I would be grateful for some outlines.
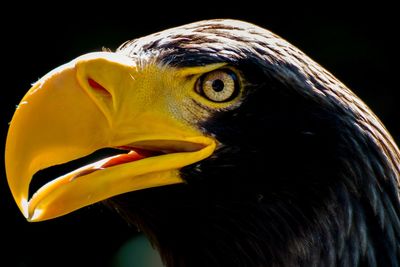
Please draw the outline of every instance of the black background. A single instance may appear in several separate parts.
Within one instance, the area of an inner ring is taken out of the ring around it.
[[[291,42],[331,72],[361,97],[383,121],[398,143],[400,142],[399,103],[398,48],[399,21],[394,7],[383,3],[350,7],[346,5],[293,6],[289,3],[278,5],[265,2],[253,3],[244,0],[238,3],[222,4],[200,2],[186,2],[182,4],[144,2],[127,4],[115,2],[82,7],[82,3],[56,2],[41,6],[28,6],[22,3],[14,3],[12,7],[2,9],[1,28],[1,48],[0,107],[0,150],[4,151],[7,129],[15,107],[32,83],[52,69],[82,54],[107,48],[116,49],[122,42],[174,26],[208,18],[234,18],[249,21],[269,29]],[[4,168],[1,163],[0,174],[0,243],[0,266],[108,266],[112,256],[122,243],[135,233],[135,229],[129,227],[116,215],[98,204],[58,219],[39,223],[28,223],[19,212],[8,189]],[[2,151],[0,160],[4,162]]]

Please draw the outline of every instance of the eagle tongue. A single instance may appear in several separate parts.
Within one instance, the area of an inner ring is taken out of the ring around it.
[[[126,163],[135,161],[140,160],[144,158],[152,156],[156,154],[155,152],[141,149],[130,150],[133,148],[129,148],[130,152],[126,154],[120,154],[100,161],[89,166],[84,167],[79,170],[75,175],[71,177],[71,181],[82,176],[84,176],[99,170]],[[126,147],[120,147],[117,149],[129,149]]]
[[[136,149],[135,147],[135,150],[131,150],[129,153],[125,154],[118,155],[111,158],[102,165],[101,164],[100,169],[111,167],[113,166],[122,164],[135,161],[140,160],[144,158],[152,156],[156,154],[155,152],[141,149]]]

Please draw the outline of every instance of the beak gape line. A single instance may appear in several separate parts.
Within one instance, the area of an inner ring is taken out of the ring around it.
[[[123,193],[159,186],[181,183],[179,169],[204,159],[211,155],[215,148],[215,141],[195,128],[175,118],[168,108],[152,98],[160,95],[153,92],[162,86],[152,79],[157,74],[157,68],[151,71],[138,73],[131,60],[124,56],[106,52],[88,54],[74,60],[56,69],[45,76],[32,87],[23,98],[11,121],[6,144],[6,169],[8,182],[15,200],[24,216],[30,221],[39,221],[58,217],[80,208]],[[103,148],[121,148],[130,152],[102,159],[57,177],[39,188],[29,200],[29,190],[32,178],[38,172],[52,166],[64,164],[87,156]]]

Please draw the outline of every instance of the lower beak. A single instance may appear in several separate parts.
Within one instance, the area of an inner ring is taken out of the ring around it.
[[[54,218],[91,204],[122,193],[153,187],[181,183],[179,169],[208,157],[216,149],[214,140],[205,136],[199,131],[177,120],[164,107],[151,107],[156,102],[142,96],[153,88],[144,88],[146,76],[139,79],[132,79],[139,72],[131,60],[119,55],[104,52],[90,54],[79,58],[51,72],[36,83],[23,98],[12,119],[7,138],[5,157],[8,182],[17,205],[28,220],[37,221]],[[29,186],[34,174],[40,170],[86,156],[104,147],[123,147],[128,149],[129,153],[105,159],[83,167],[53,180],[42,187],[29,199]],[[137,153],[136,148],[158,151],[157,156],[145,156]]]

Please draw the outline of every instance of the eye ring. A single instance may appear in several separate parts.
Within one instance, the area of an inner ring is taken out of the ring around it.
[[[228,69],[219,69],[207,73],[201,76],[198,80],[196,84],[196,92],[198,93],[210,101],[219,103],[226,102],[233,100],[239,93],[239,87],[238,78],[236,74],[232,70]]]

